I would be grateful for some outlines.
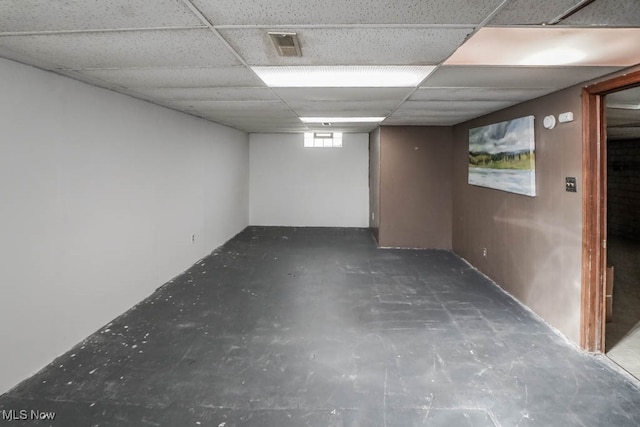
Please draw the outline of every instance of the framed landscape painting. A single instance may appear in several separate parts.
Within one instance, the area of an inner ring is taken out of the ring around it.
[[[534,116],[529,116],[475,128],[469,130],[469,164],[468,183],[473,185],[480,186],[531,196],[536,196],[535,173],[535,155]]]

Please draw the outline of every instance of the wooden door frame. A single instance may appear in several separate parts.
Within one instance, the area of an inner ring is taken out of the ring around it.
[[[606,127],[604,110],[604,95],[640,85],[640,70],[587,86],[582,91],[583,119],[583,164],[582,168],[583,202],[582,282],[581,333],[581,348],[593,352],[605,352],[605,295],[606,261],[607,189],[606,172],[607,168],[606,153]]]

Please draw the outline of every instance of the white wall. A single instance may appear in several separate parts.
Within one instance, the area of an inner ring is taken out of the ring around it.
[[[245,133],[0,58],[0,296],[0,394],[32,374],[91,333],[150,294],[155,289],[243,229],[248,223],[249,140]]]
[[[250,224],[255,225],[368,227],[368,206],[369,200],[368,177],[368,134],[343,134],[343,148],[303,148],[303,134],[250,134]]]

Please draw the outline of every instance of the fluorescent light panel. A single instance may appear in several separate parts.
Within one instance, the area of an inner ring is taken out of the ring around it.
[[[373,123],[382,122],[386,117],[300,117],[300,120],[305,123]]]
[[[434,70],[435,66],[299,66],[259,67],[252,67],[252,69],[269,87],[415,87]]]
[[[486,27],[481,29],[459,48],[444,64],[449,65],[529,66],[631,66],[640,62],[640,28],[600,28],[516,27]]]

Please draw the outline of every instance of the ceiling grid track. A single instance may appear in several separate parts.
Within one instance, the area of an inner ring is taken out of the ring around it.
[[[390,116],[392,115],[406,102],[419,90],[422,84],[434,73],[440,69],[443,64],[453,55],[454,51],[446,58],[436,65],[435,69],[424,79],[415,87],[413,91],[404,98],[397,104],[389,115]],[[501,4],[476,27],[474,29],[470,34],[468,34],[463,44],[475,34],[478,30],[482,28],[494,18],[511,0],[504,0]],[[381,123],[384,124],[384,121]]]
[[[183,3],[204,23],[233,54],[245,67],[253,73],[256,78],[260,80],[259,76],[255,73],[250,65],[246,61],[220,33],[215,27],[193,3],[189,0],[182,0]],[[270,93],[279,99],[289,110],[293,115],[299,119],[299,116],[295,110],[271,88],[265,85],[269,89]]]
[[[247,132],[302,132],[312,130],[370,132],[380,125],[370,120],[384,117],[382,125],[452,126],[640,63],[640,45],[632,42],[640,37],[640,3],[636,0],[556,0],[543,2],[545,7],[530,7],[530,0],[406,0],[398,4],[382,0],[332,0],[326,5],[310,0],[272,0],[268,2],[211,0],[78,0],[56,3],[39,0],[0,0],[0,57],[51,71],[80,81]],[[267,32],[296,32],[303,55],[298,57],[278,56]],[[332,122],[327,127],[301,121],[312,118]],[[405,80],[412,67],[423,69],[417,78]],[[549,59],[549,51],[556,49],[565,56]]]

